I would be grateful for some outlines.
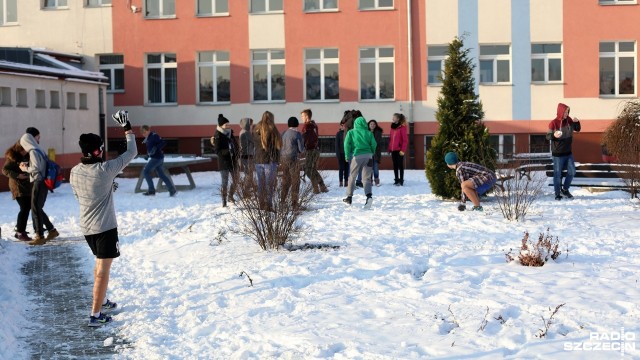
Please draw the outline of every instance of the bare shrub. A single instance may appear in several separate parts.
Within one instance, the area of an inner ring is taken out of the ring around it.
[[[606,130],[603,136],[603,143],[611,154],[615,156],[620,164],[629,164],[622,176],[625,183],[630,189],[632,198],[637,196],[640,191],[640,100],[634,99],[625,103],[623,109],[616,119]]]
[[[548,319],[545,319],[544,316],[540,316],[542,317],[544,329],[539,329],[539,333],[535,336],[541,338],[546,337],[547,334],[549,329],[552,324],[552,321],[554,317],[558,312],[561,307],[565,305],[565,303],[562,303],[555,308]],[[551,308],[548,309],[551,311]]]
[[[550,259],[556,260],[560,255],[562,253],[558,250],[559,246],[559,241],[557,237],[554,238],[549,232],[549,228],[545,233],[540,233],[538,241],[534,243],[529,240],[529,233],[525,231],[517,258],[519,263],[524,266],[532,266],[539,267],[544,265]],[[507,262],[511,262],[516,260],[516,256],[511,253],[515,249],[510,249],[510,251],[505,254]]]
[[[276,249],[291,241],[302,233],[302,227],[298,220],[303,212],[308,209],[315,197],[311,183],[301,181],[301,163],[290,166],[279,166],[277,176],[273,176],[271,180],[267,178],[263,189],[258,189],[257,175],[255,168],[240,176],[236,190],[237,196],[236,203],[238,207],[239,221],[238,232],[255,240],[263,250]]]
[[[539,172],[532,172],[527,176],[521,176],[517,173],[515,165],[506,169],[502,169],[501,172],[508,179],[504,181],[502,187],[495,186],[494,191],[502,214],[505,219],[512,221],[517,221],[524,220],[532,203],[539,198],[546,183],[546,174]]]

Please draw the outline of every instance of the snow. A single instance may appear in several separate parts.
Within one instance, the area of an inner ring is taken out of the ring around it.
[[[640,203],[621,191],[593,193],[573,187],[574,200],[555,201],[550,188],[533,205],[525,222],[509,222],[503,218],[493,195],[484,201],[485,213],[457,211],[455,202],[441,201],[431,194],[423,170],[408,170],[404,187],[392,186],[392,171],[381,171],[382,187],[373,187],[374,202],[372,210],[362,210],[365,198],[361,189],[356,190],[352,207],[343,204],[344,188],[337,187],[337,171],[324,172],[331,187],[301,219],[307,233],[294,244],[328,245],[325,249],[264,251],[252,240],[231,231],[238,228],[237,207],[222,208],[218,190],[221,178],[217,172],[192,173],[198,187],[171,198],[165,192],[149,198],[133,192],[137,179],[121,179],[115,194],[122,256],[114,261],[108,297],[123,306],[113,325],[130,346],[105,336],[104,346],[115,346],[121,359],[203,358],[250,359],[466,359],[580,359],[639,358],[640,300]],[[33,304],[25,290],[20,268],[30,254],[26,245],[7,239],[14,224],[17,205],[8,192],[0,193],[0,200],[9,210],[0,215],[4,238],[0,243],[0,349],[10,355],[29,353],[23,341],[25,314]],[[507,251],[519,248],[525,230],[535,239],[546,231],[560,240],[561,257],[538,269],[504,261]],[[63,236],[79,236],[78,207],[68,184],[64,184],[48,197],[45,209]],[[563,303],[551,320],[546,337],[538,337],[556,307]],[[74,247],[87,258],[93,258],[87,245]],[[91,275],[92,261],[87,262],[87,276]],[[187,181],[178,175],[175,183]]]

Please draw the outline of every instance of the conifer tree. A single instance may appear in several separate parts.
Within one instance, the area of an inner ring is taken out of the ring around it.
[[[442,90],[437,100],[438,107],[435,116],[439,124],[439,129],[432,140],[430,149],[427,153],[425,171],[433,194],[446,199],[451,198],[460,198],[461,193],[460,184],[455,175],[455,171],[448,168],[444,161],[445,154],[451,151],[456,152],[460,161],[474,162],[495,170],[496,154],[489,141],[489,133],[482,121],[484,115],[482,104],[475,93],[475,83],[473,75],[474,65],[468,55],[469,49],[463,49],[463,38],[456,37],[448,46],[448,57],[445,61],[445,65]]]

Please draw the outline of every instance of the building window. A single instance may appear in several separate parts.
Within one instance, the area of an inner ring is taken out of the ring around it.
[[[175,17],[175,0],[145,0],[145,17],[152,18],[158,18]]]
[[[498,162],[505,162],[512,158],[515,151],[515,146],[514,135],[505,135],[502,134],[498,135],[489,135],[489,141],[492,147],[496,153]]]
[[[359,0],[359,9],[362,10],[366,10],[387,9],[392,9],[393,7],[393,0]]]
[[[510,49],[509,45],[481,45],[479,58],[480,62],[480,83],[486,84],[505,83],[510,83]]]
[[[253,101],[285,101],[285,54],[284,50],[254,50],[252,53],[252,85]]]
[[[532,44],[531,50],[532,58],[531,81],[539,83],[558,82],[562,81],[562,51],[561,44]]]
[[[338,0],[305,0],[304,11],[309,12],[313,12],[328,11],[337,10],[338,8],[337,4]]]
[[[175,53],[162,53],[160,54],[147,54],[146,59],[146,66],[147,104],[177,104],[177,58]]]
[[[51,91],[50,94],[50,108],[53,109],[59,109],[60,107],[60,93],[57,91]]]
[[[436,46],[428,46],[427,49],[428,56],[427,60],[428,70],[428,76],[427,83],[431,85],[441,85],[444,77],[444,71],[445,61],[448,56],[448,45],[438,45]]]
[[[394,48],[360,48],[360,100],[372,100],[393,99],[395,95],[394,92]]]
[[[339,100],[339,53],[338,49],[330,48],[332,49],[305,49],[305,100]]]
[[[67,7],[67,0],[44,0],[43,7],[48,9],[55,8]]]
[[[279,12],[283,12],[283,0],[250,0],[250,13],[258,13]]]
[[[211,144],[210,137],[205,137],[207,138],[201,138],[200,145],[201,152],[201,156],[213,157],[215,155],[213,147]]]
[[[529,135],[529,153],[546,153],[550,152],[550,142],[546,139],[546,135],[542,134],[542,135],[539,134],[535,135]]]
[[[197,15],[202,16],[227,15],[229,12],[228,4],[228,0],[197,0]]]
[[[28,107],[28,103],[27,90],[22,88],[18,88],[20,89],[16,89],[16,106],[19,107]]]
[[[17,23],[17,0],[0,0],[0,25],[10,24]]]
[[[35,89],[36,101],[36,108],[46,108],[46,94],[44,90]]]
[[[84,110],[88,110],[88,98],[86,93],[80,93],[79,96],[79,109]]]
[[[7,87],[0,87],[0,106],[10,106],[12,105],[11,92],[11,88]]]
[[[600,94],[605,96],[626,95],[635,95],[635,69],[636,57],[635,42],[620,42],[601,42],[599,45],[599,62]]]
[[[66,109],[72,110],[76,109],[76,94],[73,92],[67,92],[66,100]]]
[[[230,102],[230,69],[229,52],[223,51],[209,51],[198,53],[198,74],[199,84],[198,103],[213,103]]]
[[[94,7],[109,6],[112,4],[112,0],[86,0],[85,2],[85,6],[88,7]]]
[[[103,73],[109,79],[109,83],[107,88],[107,92],[120,92],[124,91],[124,55],[99,55],[99,71]]]
[[[599,0],[599,4],[602,5],[620,5],[633,4],[637,4],[637,0]]]

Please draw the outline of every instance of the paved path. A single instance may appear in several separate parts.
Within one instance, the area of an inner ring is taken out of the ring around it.
[[[26,278],[26,290],[37,306],[36,311],[28,316],[34,321],[33,335],[26,339],[31,349],[31,359],[107,359],[116,354],[115,346],[124,346],[124,341],[118,337],[116,324],[110,324],[100,328],[91,328],[87,326],[90,311],[93,280],[84,267],[89,266],[92,272],[94,262],[93,258],[89,263],[79,258],[78,246],[87,246],[83,238],[73,238],[63,239],[59,238],[42,246],[35,246],[30,253],[30,258],[21,269]],[[111,346],[104,346],[105,340],[111,338],[113,339]]]

